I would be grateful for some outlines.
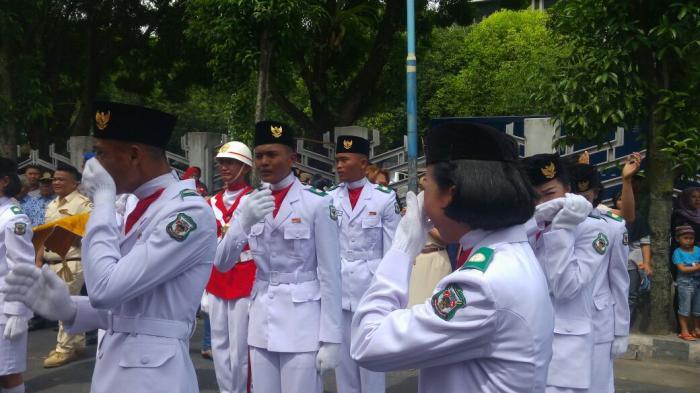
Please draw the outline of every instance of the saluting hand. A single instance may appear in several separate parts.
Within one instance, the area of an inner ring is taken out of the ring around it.
[[[87,195],[95,204],[102,203],[114,205],[116,200],[116,186],[113,179],[96,158],[91,158],[86,163],[81,184]]]
[[[552,220],[552,229],[573,229],[578,225],[585,220],[594,207],[583,197],[579,195],[567,193],[564,199],[564,203],[563,207]]]
[[[406,213],[402,218],[397,228],[391,248],[404,252],[411,259],[415,258],[421,251],[427,239],[427,232],[432,229],[428,220],[423,211],[424,195],[422,191],[417,197],[414,192],[409,191],[406,196]]]
[[[251,227],[256,223],[263,219],[266,215],[272,213],[274,209],[274,198],[270,189],[268,188],[255,191],[242,200],[234,213],[234,221],[238,222],[246,235],[250,232]]]

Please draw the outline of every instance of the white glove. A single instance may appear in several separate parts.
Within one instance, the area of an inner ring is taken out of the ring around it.
[[[33,265],[25,264],[17,264],[5,278],[5,286],[0,290],[5,293],[5,301],[17,301],[24,304],[38,314],[51,320],[69,321],[73,320],[77,311],[77,307],[71,298],[66,283],[62,280],[46,264],[40,269]]]
[[[200,304],[201,311],[207,314],[209,314],[209,305],[210,305],[208,297],[208,293],[209,292],[205,291],[204,292],[201,299]]]
[[[616,336],[612,342],[611,353],[611,358],[615,358],[627,352],[628,344],[629,343],[628,336]]]
[[[6,324],[4,331],[4,339],[12,340],[18,337],[24,333],[28,331],[28,322],[29,318],[21,316],[12,315],[7,317]]]
[[[334,343],[328,343],[322,342],[319,350],[316,357],[316,368],[318,373],[322,374],[337,367],[339,363],[339,354],[340,344]]]
[[[255,191],[242,200],[234,213],[234,220],[239,223],[245,234],[248,234],[252,226],[274,210],[274,198],[270,189],[266,188],[264,189]]]
[[[116,186],[113,179],[96,158],[92,158],[87,161],[83,172],[82,183],[82,187],[94,204],[108,204],[114,207],[116,199]]]
[[[424,246],[427,239],[427,234],[431,227],[429,222],[423,211],[424,196],[422,191],[417,197],[413,192],[409,191],[406,196],[406,213],[401,219],[395,233],[391,248],[401,251],[407,255],[412,260],[420,253]]]
[[[564,206],[555,216],[552,221],[552,229],[567,229],[572,230],[582,222],[583,222],[593,209],[593,207],[583,196],[567,193],[565,197]]]
[[[551,223],[553,219],[560,210],[564,207],[565,199],[564,197],[560,197],[540,204],[536,206],[534,216],[536,221],[538,225],[546,223]]]

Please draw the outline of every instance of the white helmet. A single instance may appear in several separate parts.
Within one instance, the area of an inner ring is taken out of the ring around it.
[[[251,150],[243,143],[237,141],[233,141],[225,144],[220,148],[215,158],[229,158],[237,160],[251,167],[253,166]]]

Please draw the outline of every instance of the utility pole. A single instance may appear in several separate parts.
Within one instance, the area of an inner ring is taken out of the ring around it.
[[[407,51],[406,66],[407,100],[406,104],[407,110],[407,126],[408,148],[408,191],[417,192],[417,88],[415,42],[415,4],[414,0],[407,0]]]

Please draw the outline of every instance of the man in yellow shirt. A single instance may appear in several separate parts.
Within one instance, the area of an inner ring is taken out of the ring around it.
[[[88,198],[79,193],[78,188],[82,175],[73,167],[66,166],[57,169],[53,177],[52,186],[57,197],[47,205],[46,210],[45,222],[48,223],[63,218],[91,211],[93,206]],[[40,260],[51,265],[52,270],[66,281],[71,295],[79,295],[84,282],[82,265],[80,258],[81,253],[79,240],[77,240],[64,257],[52,251],[44,249],[39,251]],[[70,335],[64,332],[63,323],[59,323],[56,348],[50,352],[44,363],[44,367],[49,368],[61,366],[76,360],[79,354],[85,347],[85,334]]]

